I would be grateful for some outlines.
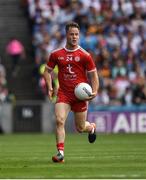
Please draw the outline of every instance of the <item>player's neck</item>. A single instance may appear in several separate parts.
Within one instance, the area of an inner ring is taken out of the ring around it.
[[[70,44],[66,44],[65,48],[69,50],[74,50],[78,49],[79,45],[73,46],[68,45]]]

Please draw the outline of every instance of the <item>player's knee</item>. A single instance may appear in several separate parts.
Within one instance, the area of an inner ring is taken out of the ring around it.
[[[64,126],[65,122],[64,124],[65,121],[63,117],[57,117],[56,124],[57,122],[57,126],[62,127],[60,126]]]

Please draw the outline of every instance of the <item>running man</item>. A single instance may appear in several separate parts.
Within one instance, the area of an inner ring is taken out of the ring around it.
[[[79,46],[79,36],[80,28],[78,24],[74,22],[70,22],[65,26],[66,34],[66,43],[65,47],[58,49],[53,51],[48,58],[45,69],[44,73],[44,77],[46,81],[48,89],[48,96],[51,101],[54,89],[52,87],[52,82],[51,73],[56,64],[59,70],[58,74],[59,86],[57,97],[57,100],[55,105],[56,125],[56,143],[58,154],[52,157],[53,162],[64,162],[64,154],[65,132],[65,123],[68,115],[70,111],[74,111],[75,122],[76,128],[80,133],[84,132],[88,132],[88,139],[91,144],[96,140],[96,127],[95,123],[91,123],[87,121],[86,122],[88,106],[88,101],[93,99],[97,94],[99,86],[99,81],[96,68],[94,61],[89,53]],[[93,91],[92,95],[86,101],[82,101],[77,99],[74,94],[74,89],[77,84],[83,82],[90,83]]]

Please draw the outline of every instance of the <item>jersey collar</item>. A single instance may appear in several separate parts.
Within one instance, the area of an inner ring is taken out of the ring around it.
[[[73,50],[67,49],[65,46],[64,49],[69,52],[73,52],[81,48],[80,47],[79,45],[76,49]]]

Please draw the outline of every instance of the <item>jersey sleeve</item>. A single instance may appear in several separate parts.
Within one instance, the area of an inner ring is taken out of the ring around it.
[[[56,64],[56,58],[55,58],[53,53],[51,53],[48,58],[48,63],[47,61],[46,67],[51,70],[52,68],[53,70]]]
[[[86,68],[88,72],[95,71],[96,69],[96,67],[93,59],[90,54],[87,56],[87,59]]]

